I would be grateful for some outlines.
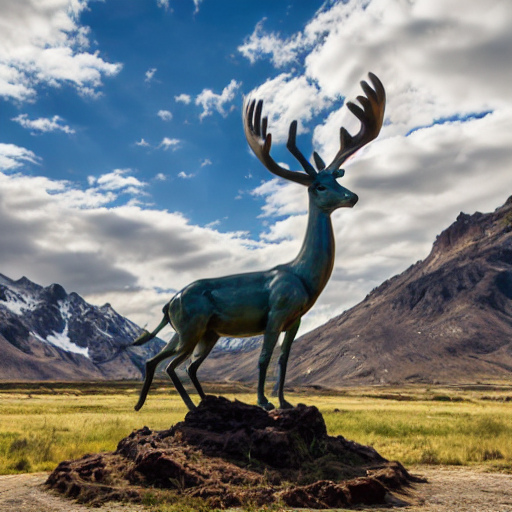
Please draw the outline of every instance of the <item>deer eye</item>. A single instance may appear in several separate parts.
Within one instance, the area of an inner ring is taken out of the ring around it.
[[[317,188],[318,191],[322,191],[326,190],[326,187],[322,185],[318,185]]]

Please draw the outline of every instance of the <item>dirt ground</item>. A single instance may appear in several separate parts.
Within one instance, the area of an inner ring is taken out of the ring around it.
[[[410,468],[411,473],[428,478],[428,484],[415,484],[415,489],[408,494],[400,497],[413,504],[405,509],[411,512],[512,512],[512,475],[483,472],[483,468],[423,467]],[[44,491],[41,484],[48,478],[46,473],[0,476],[0,512],[91,512],[91,508],[74,503],[55,494]],[[99,508],[94,508],[99,512],[144,512],[144,507],[140,505],[107,504]],[[385,511],[390,509],[374,508],[358,510]]]

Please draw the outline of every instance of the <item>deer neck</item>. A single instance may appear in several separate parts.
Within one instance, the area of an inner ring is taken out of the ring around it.
[[[298,255],[290,264],[290,270],[298,276],[304,283],[308,291],[312,295],[311,299],[314,300],[319,296],[329,279],[333,269],[335,254],[335,244],[330,213],[323,212],[310,200],[307,229],[302,247]]]

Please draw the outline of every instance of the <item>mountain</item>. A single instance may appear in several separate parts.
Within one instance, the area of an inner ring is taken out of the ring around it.
[[[142,331],[139,327],[120,315],[108,304],[98,307],[89,304],[76,293],[68,294],[58,283],[44,288],[24,277],[16,281],[0,274],[0,348],[2,355],[0,359],[0,380],[54,380],[131,379],[140,378],[145,360],[153,355],[164,345],[160,340],[146,347],[124,350]]]
[[[323,385],[329,387],[360,384],[451,383],[512,378],[512,196],[504,205],[491,213],[460,214],[454,223],[437,237],[429,256],[376,288],[359,304],[295,341],[289,361],[287,383],[291,385]],[[206,361],[200,371],[203,380],[213,380],[214,376],[231,380],[256,381],[259,348],[244,354],[224,354],[213,361]]]

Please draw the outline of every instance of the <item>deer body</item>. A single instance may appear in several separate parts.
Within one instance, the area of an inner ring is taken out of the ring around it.
[[[364,82],[363,88],[369,97],[358,97],[365,111],[350,103],[349,107],[361,119],[363,127],[355,138],[341,128],[342,148],[331,165],[326,168],[318,155],[314,155],[320,172],[316,172],[295,146],[296,122],[291,124],[288,148],[301,163],[307,174],[289,171],[278,166],[270,156],[270,134],[266,135],[266,119],[261,120],[261,102],[256,107],[253,101],[246,113],[244,127],[249,144],[258,157],[271,172],[285,178],[308,186],[309,202],[308,224],[303,244],[296,258],[289,263],[276,266],[269,270],[196,281],[183,289],[164,306],[164,319],[152,333],[145,333],[132,344],[140,345],[152,339],[169,322],[177,333],[162,351],[147,362],[144,385],[135,409],[139,410],[145,402],[158,362],[173,356],[166,370],[186,405],[191,409],[195,406],[175,373],[176,367],[191,356],[191,363],[187,369],[190,378],[202,399],[205,395],[195,373],[221,336],[243,337],[265,334],[259,360],[258,405],[268,410],[275,408],[265,397],[264,387],[267,370],[272,354],[281,332],[286,332],[279,360],[278,395],[280,408],[292,407],[284,398],[284,386],[288,357],[302,317],[313,305],[329,280],[334,265],[335,243],[331,220],[331,213],[340,207],[353,207],[359,198],[335,180],[343,175],[338,166],[362,145],[376,137],[382,123],[384,91],[378,79],[370,74],[377,93]]]

